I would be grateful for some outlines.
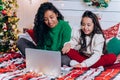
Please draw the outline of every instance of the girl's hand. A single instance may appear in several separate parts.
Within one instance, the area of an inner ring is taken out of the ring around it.
[[[70,43],[69,43],[65,44],[65,45],[62,49],[62,53],[64,54],[69,52],[71,47]]]
[[[82,68],[82,65],[80,63],[73,66],[75,68]]]

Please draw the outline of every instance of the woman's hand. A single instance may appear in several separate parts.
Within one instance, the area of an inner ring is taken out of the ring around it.
[[[62,49],[62,53],[64,54],[69,52],[71,47],[71,45],[72,44],[69,43],[65,44],[65,45]]]

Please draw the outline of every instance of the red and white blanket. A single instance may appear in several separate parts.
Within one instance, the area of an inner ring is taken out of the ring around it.
[[[51,80],[50,77],[49,77],[35,73],[31,72],[27,72],[25,69],[26,67],[25,62],[25,58],[21,56],[21,54],[13,52],[12,53],[8,53],[2,54],[0,56],[0,80]],[[57,79],[55,80],[76,80],[74,79],[79,80],[119,80],[120,78],[120,63],[119,63],[117,64],[116,64],[112,66],[105,68],[104,68],[101,66],[97,68],[85,69],[86,68],[80,69],[74,69],[70,71],[70,72],[65,75],[60,77]]]

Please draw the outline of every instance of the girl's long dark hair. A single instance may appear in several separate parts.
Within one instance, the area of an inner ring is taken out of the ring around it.
[[[52,3],[48,2],[44,2],[46,3],[41,4],[38,10],[36,16],[35,14],[34,25],[33,31],[34,29],[34,35],[36,39],[36,42],[39,42],[39,46],[42,48],[44,44],[44,38],[48,32],[49,31],[49,27],[44,23],[44,15],[47,10],[53,11],[54,13],[58,15],[57,19],[60,20],[64,20],[64,17],[63,16]]]
[[[86,10],[82,16],[82,20],[84,17],[86,17],[91,18],[93,22],[94,26],[93,32],[90,34],[91,40],[89,44],[87,44],[91,46],[93,36],[96,34],[102,34],[105,40],[105,38],[103,34],[103,30],[102,32],[101,26],[99,22],[98,17],[97,18],[96,14],[92,13],[92,12],[87,10],[87,12]],[[86,42],[85,38],[86,36],[82,30],[81,28],[81,37],[80,35],[81,39],[80,37],[81,41],[80,40],[81,44],[80,42],[81,46],[80,52],[83,52],[81,51],[86,50],[87,46],[86,47]],[[106,46],[106,42],[104,42],[103,51],[103,53],[107,53]],[[82,26],[82,21],[81,19],[81,24]]]

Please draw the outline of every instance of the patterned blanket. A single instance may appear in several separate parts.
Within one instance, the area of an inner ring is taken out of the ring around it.
[[[46,76],[41,74],[33,73],[35,72],[30,72],[26,71],[25,58],[21,56],[21,54],[13,52],[12,53],[8,53],[2,54],[0,56],[0,80],[52,80],[51,77]],[[70,71],[65,75],[61,76],[55,80],[119,80],[120,78],[120,63],[116,64],[113,66],[109,66],[111,67],[104,68],[101,66],[97,68],[86,69],[86,68],[77,69],[73,69]]]

